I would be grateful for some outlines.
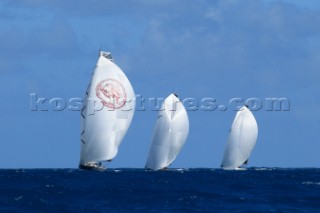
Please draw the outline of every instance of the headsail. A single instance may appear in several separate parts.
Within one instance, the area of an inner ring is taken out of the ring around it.
[[[80,142],[81,146],[80,165],[93,165],[103,161],[112,160],[117,154],[119,146],[129,127],[133,117],[135,106],[135,95],[132,87],[128,79],[121,69],[114,63],[112,58],[111,53],[99,51],[100,53],[96,67],[93,73],[92,79],[86,91],[83,104],[83,108],[81,112],[81,129]]]
[[[244,105],[237,113],[233,122],[229,136],[226,146],[222,163],[221,167],[225,169],[236,169],[247,163],[250,155],[256,143],[257,138],[258,134],[258,128],[257,123],[253,115],[249,109]]]
[[[168,167],[176,158],[184,144],[186,140],[189,130],[189,123],[187,113],[183,105],[179,99],[176,94],[170,94],[164,101],[161,108],[162,109],[159,113],[156,123],[151,146],[149,151],[149,155],[146,164],[146,168],[154,170],[162,169]]]

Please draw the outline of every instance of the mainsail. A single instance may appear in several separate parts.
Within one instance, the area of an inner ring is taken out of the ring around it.
[[[247,163],[251,153],[256,143],[257,138],[258,134],[258,128],[257,123],[253,115],[249,109],[244,105],[237,113],[234,120],[230,131],[228,140],[226,146],[222,163],[222,168],[227,169],[236,169]]]
[[[176,94],[171,94],[165,99],[163,103],[157,119],[154,132],[153,137],[146,164],[146,168],[154,170],[163,169],[168,167],[176,158],[184,144],[186,140],[189,130],[189,125],[188,116],[186,111],[183,105],[179,99]]]
[[[110,53],[106,52],[100,51],[99,57],[89,85],[86,92],[81,113],[81,131],[80,142],[81,146],[80,161],[80,167],[83,168],[97,167],[102,161],[111,161],[117,154],[119,146],[129,127],[133,117],[135,106],[135,95],[132,87],[128,79],[121,69],[114,63]]]

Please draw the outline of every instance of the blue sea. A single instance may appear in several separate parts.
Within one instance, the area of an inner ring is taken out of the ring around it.
[[[74,169],[0,169],[0,212],[140,212],[246,212],[320,212],[320,169],[289,169],[267,168],[251,168],[243,171],[227,171],[220,169],[171,169],[164,171],[147,171],[143,169],[109,169],[105,171],[89,171]]]

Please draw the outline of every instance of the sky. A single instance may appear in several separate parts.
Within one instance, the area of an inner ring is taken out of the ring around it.
[[[1,99],[0,110],[2,114],[0,121],[0,168],[76,168],[79,162],[80,148],[80,112],[68,110],[57,111],[47,102],[54,98],[62,98],[67,101],[72,98],[82,98],[88,85],[98,57],[99,48],[111,52],[116,64],[127,74],[136,94],[146,98],[164,98],[174,91],[183,99],[192,98],[199,100],[206,98],[215,98],[217,106],[224,105],[227,109],[189,111],[190,131],[185,145],[171,167],[178,168],[192,167],[207,168],[216,168],[220,166],[229,130],[236,112],[228,103],[233,98],[261,100],[262,109],[253,111],[259,127],[258,141],[249,160],[249,166],[262,167],[320,167],[320,129],[320,2],[316,0],[299,1],[295,0],[217,0],[213,1],[169,0],[121,0],[117,1],[99,0],[58,1],[54,0],[2,0],[0,4],[0,77]],[[158,112],[147,107],[147,111],[136,111],[130,127],[120,147],[117,157],[107,166],[111,168],[144,168]],[[267,98],[286,98],[290,103],[290,110],[267,110],[266,103]],[[41,110],[32,110],[34,94],[39,98],[49,99]]]

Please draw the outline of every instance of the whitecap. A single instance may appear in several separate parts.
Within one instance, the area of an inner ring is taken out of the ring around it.
[[[15,197],[14,200],[17,201],[21,200],[23,197],[24,196],[17,196],[19,197]]]
[[[254,168],[255,171],[270,171],[275,169],[273,168],[267,168],[263,167],[261,168]]]
[[[320,182],[304,181],[306,182],[302,182],[302,184],[307,185],[320,185]]]

